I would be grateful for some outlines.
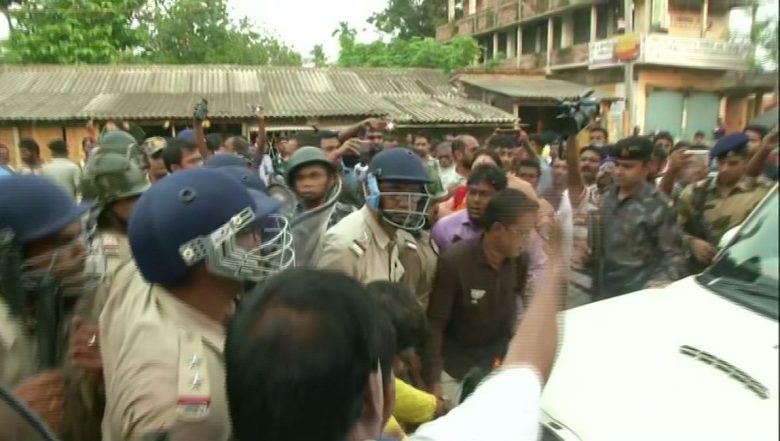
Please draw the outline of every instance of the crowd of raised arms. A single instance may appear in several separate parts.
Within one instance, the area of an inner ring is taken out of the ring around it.
[[[191,127],[171,137],[147,137],[137,125],[117,120],[93,125],[83,143],[83,163],[72,162],[66,141],[50,140],[45,162],[36,139],[20,139],[17,146],[21,163],[10,164],[9,146],[0,144],[0,387],[27,406],[57,439],[68,441],[174,440],[195,441],[536,440],[539,433],[540,396],[558,350],[558,311],[652,287],[661,287],[706,268],[714,259],[723,234],[743,221],[777,181],[777,129],[751,125],[736,133],[697,133],[693,139],[677,139],[666,131],[615,139],[595,122],[568,136],[519,130],[426,132],[395,129],[386,119],[368,119],[339,131],[311,130],[284,137],[266,130],[265,114],[257,109],[259,131],[249,138],[204,130],[203,114],[193,119]],[[1,421],[0,440],[37,440]]]

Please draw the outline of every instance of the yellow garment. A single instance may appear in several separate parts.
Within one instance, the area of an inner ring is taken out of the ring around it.
[[[408,439],[404,431],[399,422],[417,425],[423,423],[430,421],[434,418],[437,404],[436,396],[420,390],[396,378],[395,381],[395,392],[396,396],[393,414],[388,421],[383,431],[385,436],[398,438],[402,440]]]
[[[549,163],[550,155],[550,150],[551,150],[549,145],[545,145],[542,149],[541,154],[540,152],[540,157]]]
[[[424,423],[432,420],[435,414],[437,403],[436,397],[429,393],[420,390],[410,385],[399,379],[395,379],[396,401],[393,416],[403,423],[418,424]]]
[[[590,131],[587,125],[576,135],[577,144],[580,150],[590,144],[590,140],[589,135],[590,135]]]
[[[403,429],[393,415],[392,417],[391,415],[385,426],[383,431],[383,435],[395,439],[404,440],[408,439]]]

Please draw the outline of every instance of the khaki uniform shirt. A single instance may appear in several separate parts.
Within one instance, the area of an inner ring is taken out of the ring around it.
[[[430,293],[432,292],[437,265],[439,251],[438,247],[431,237],[430,233],[426,231],[421,231],[415,238],[415,243],[406,242],[402,248],[400,259],[405,270],[404,275],[401,280],[416,296],[423,309],[427,309]]]
[[[690,235],[706,240],[712,244],[717,246],[722,235],[732,228],[741,224],[775,184],[762,178],[755,178],[743,177],[727,196],[723,197],[717,187],[717,178],[705,179],[689,185],[682,191],[677,202],[678,212],[678,222],[686,235]],[[701,218],[702,226],[693,225],[698,214],[696,204],[696,194],[702,191],[706,193],[704,197],[703,212]],[[707,237],[702,237],[698,231],[699,227],[706,229]]]
[[[113,232],[99,232],[99,242],[101,251],[99,264],[103,267],[96,269],[104,273],[103,285],[105,289],[99,290],[92,303],[89,308],[90,318],[97,321],[107,300],[107,293],[118,290],[112,289],[112,285],[119,270],[130,263],[133,258],[127,236],[125,235]]]
[[[87,374],[81,369],[66,365],[66,397],[68,404],[65,408],[60,435],[64,441],[99,441],[101,436],[101,420],[104,416],[105,400],[105,388],[102,379]],[[100,287],[91,296],[83,296],[77,305],[76,312],[86,323],[97,324],[108,297],[114,277],[122,266],[130,266],[126,271],[135,270],[127,237],[123,234],[101,231],[97,243],[98,248],[90,256],[97,272],[104,275]]]
[[[20,320],[13,316],[4,300],[0,296],[0,386],[8,390],[12,390],[23,380],[37,373],[37,351],[34,336],[24,332],[23,326]]]
[[[118,273],[114,287],[128,286],[124,293],[112,291],[100,319],[100,332],[107,400],[103,429],[103,441],[139,440],[151,434],[165,433],[170,441],[228,441],[231,431],[226,397],[224,359],[223,353],[225,332],[222,326],[179,300],[159,286],[151,286],[131,269]]]
[[[389,237],[369,208],[365,205],[363,208],[350,214],[326,232],[323,242],[323,248],[316,266],[321,269],[340,271],[365,284],[378,280],[384,280],[394,282],[400,282],[405,274],[405,269],[402,263],[398,244],[405,246],[413,244],[416,248],[416,240],[408,232],[398,229],[394,238]]]

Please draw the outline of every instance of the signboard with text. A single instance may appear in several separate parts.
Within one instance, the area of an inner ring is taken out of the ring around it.
[[[696,68],[734,70],[746,70],[749,66],[749,45],[727,41],[685,37],[680,37],[658,34],[651,34],[638,37],[629,35],[589,43],[589,69],[596,69],[613,67],[623,65],[622,59],[628,61],[633,59],[637,64],[650,64]]]

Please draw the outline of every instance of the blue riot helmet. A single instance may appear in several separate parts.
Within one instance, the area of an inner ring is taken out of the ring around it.
[[[140,272],[148,282],[167,286],[179,284],[188,276],[192,267],[202,262],[212,274],[242,282],[261,280],[295,263],[291,243],[285,244],[285,233],[268,202],[252,197],[240,180],[221,170],[202,168],[173,174],[155,184],[141,196],[129,221],[128,234],[130,245]]]
[[[44,177],[25,175],[16,175],[0,179],[0,294],[13,316],[36,323],[38,360],[41,368],[53,368],[62,358],[61,334],[64,327],[64,297],[84,294],[97,287],[97,281],[84,272],[87,255],[86,241],[83,232],[79,230],[65,231],[71,224],[78,223],[90,208],[88,204],[79,205],[58,185]],[[43,239],[52,239],[50,245],[32,255],[31,245]]]
[[[418,231],[425,225],[430,197],[425,187],[430,181],[421,159],[409,148],[399,147],[382,151],[373,157],[369,165],[364,185],[367,205],[374,211],[379,213],[384,221],[395,227],[410,231]]]
[[[53,182],[43,177],[26,175],[16,175],[2,180],[0,184],[0,229],[3,265],[3,285],[15,279],[25,291],[35,291],[43,287],[49,287],[53,284],[68,291],[67,294],[81,294],[85,287],[84,265],[87,256],[86,239],[82,231],[77,232],[65,242],[59,243],[46,251],[33,256],[28,256],[25,251],[27,246],[37,240],[54,237],[69,225],[80,221],[82,217],[90,208],[89,204],[78,205],[68,194]],[[9,290],[15,289],[9,286]]]

